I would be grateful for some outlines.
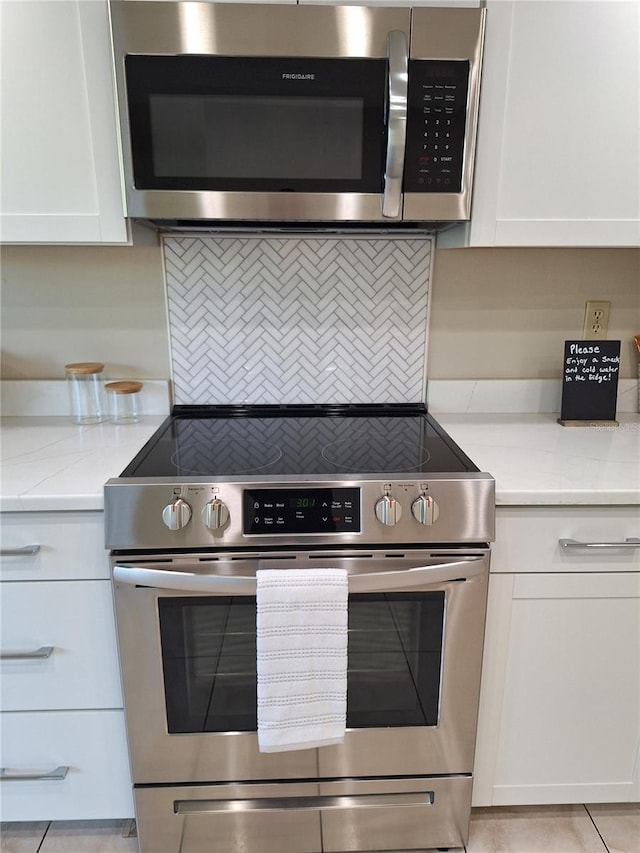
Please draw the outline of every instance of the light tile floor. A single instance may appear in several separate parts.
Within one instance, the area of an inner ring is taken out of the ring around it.
[[[521,806],[473,810],[467,853],[640,853],[640,805],[577,805],[538,807]],[[137,839],[123,836],[129,826],[129,821],[88,821],[60,822],[6,823],[0,825],[0,852],[5,853],[138,853]],[[229,853],[240,853],[230,848]]]
[[[613,806],[596,806],[568,805],[564,806],[532,807],[528,806],[481,809],[473,809],[467,853],[640,853],[640,806],[635,805]]]

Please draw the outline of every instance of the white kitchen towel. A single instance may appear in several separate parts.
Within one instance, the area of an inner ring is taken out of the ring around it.
[[[264,752],[288,751],[341,743],[344,738],[346,722],[348,591],[347,571],[342,569],[278,569],[257,571],[257,706],[259,751]]]

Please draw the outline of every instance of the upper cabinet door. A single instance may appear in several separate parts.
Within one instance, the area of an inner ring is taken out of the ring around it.
[[[640,8],[639,0],[515,0],[489,0],[472,219],[468,235],[471,246],[640,246],[640,94],[639,90]]]
[[[107,7],[106,0],[19,0],[0,0],[1,153],[0,240],[6,243],[127,243],[127,229],[124,217],[111,66]]]

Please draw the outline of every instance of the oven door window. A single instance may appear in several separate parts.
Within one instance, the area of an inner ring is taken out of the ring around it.
[[[256,684],[255,597],[165,597],[158,600],[168,733],[256,731]],[[445,606],[445,592],[351,595],[349,601],[347,728],[416,726],[436,726],[438,721]]]
[[[386,60],[369,59],[312,59],[128,56],[125,64],[134,179],[136,189],[278,192],[356,192],[378,193],[382,191],[384,153],[386,146]]]

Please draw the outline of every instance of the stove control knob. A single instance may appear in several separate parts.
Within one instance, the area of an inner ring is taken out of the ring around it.
[[[387,526],[393,526],[400,521],[402,514],[402,506],[398,501],[386,494],[375,503],[375,514],[378,521]]]
[[[412,513],[415,519],[420,523],[424,525],[432,525],[437,519],[439,515],[439,508],[437,502],[429,495],[420,495],[412,504]]]
[[[217,530],[225,526],[229,519],[229,511],[225,503],[216,498],[205,504],[202,513],[204,525],[213,530]]]
[[[163,509],[162,516],[165,526],[171,530],[178,530],[184,528],[189,522],[191,518],[191,508],[187,502],[180,498],[177,498]]]

